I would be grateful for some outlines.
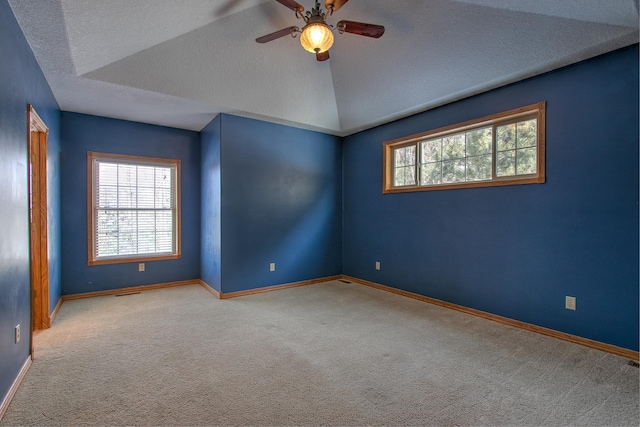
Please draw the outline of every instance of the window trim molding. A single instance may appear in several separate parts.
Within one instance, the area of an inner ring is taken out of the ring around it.
[[[87,151],[87,228],[88,266],[140,262],[166,260],[181,259],[181,239],[182,235],[181,218],[181,161],[177,159],[171,159],[129,155],[106,153]],[[139,165],[144,164],[165,164],[175,167],[175,212],[176,216],[175,221],[176,232],[175,253],[171,254],[134,256],[129,255],[97,259],[94,250],[95,243],[94,238],[95,221],[94,210],[94,200],[95,176],[93,168],[94,160],[101,158]]]
[[[483,117],[479,119],[475,119],[396,139],[383,142],[383,182],[382,189],[383,194],[423,191],[434,191],[467,188],[472,188],[544,183],[546,180],[545,165],[546,101]],[[521,178],[508,177],[504,178],[495,178],[491,180],[456,183],[427,186],[416,185],[396,187],[393,184],[393,153],[394,149],[413,145],[425,140],[463,132],[474,129],[499,124],[507,124],[511,121],[515,121],[528,116],[537,118],[537,172],[535,176],[528,176]]]

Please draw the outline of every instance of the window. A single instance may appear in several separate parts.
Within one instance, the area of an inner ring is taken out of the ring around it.
[[[180,197],[179,190],[180,164],[179,160],[162,159],[88,152],[88,265],[131,262],[147,260],[176,259],[181,257],[180,246]]]
[[[545,102],[479,119],[384,143],[384,193],[437,190],[459,188],[539,183],[545,183]]]

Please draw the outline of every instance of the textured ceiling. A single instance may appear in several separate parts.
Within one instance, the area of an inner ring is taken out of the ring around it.
[[[264,44],[255,43],[255,38],[292,25],[302,26],[290,10],[273,0],[8,0],[62,110],[78,112],[200,131],[221,111],[338,135],[348,134],[638,42],[638,0],[352,0],[328,20],[331,25],[342,19],[385,25],[387,31],[379,40],[348,34],[337,34],[330,61],[320,62],[300,47],[298,40],[286,37]],[[312,0],[297,0],[308,9],[314,4]]]

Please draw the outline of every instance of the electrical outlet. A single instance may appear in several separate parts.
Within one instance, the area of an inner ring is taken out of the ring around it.
[[[376,270],[380,270],[380,262],[376,262],[375,264],[375,268]]]
[[[276,264],[274,263],[270,263],[270,264],[269,268],[270,272],[274,272],[276,269]]]
[[[145,263],[139,263],[138,268],[139,272],[144,272],[145,270]]]
[[[565,308],[569,310],[576,310],[576,297],[568,296],[566,296],[565,299]]]
[[[15,328],[15,343],[18,343],[20,340],[20,324],[18,324]]]

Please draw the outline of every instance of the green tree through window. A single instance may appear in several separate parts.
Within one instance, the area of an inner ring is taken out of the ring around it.
[[[384,143],[385,170],[384,193],[427,190],[535,183],[544,183],[544,158],[545,140],[544,136],[545,102],[483,118]]]

